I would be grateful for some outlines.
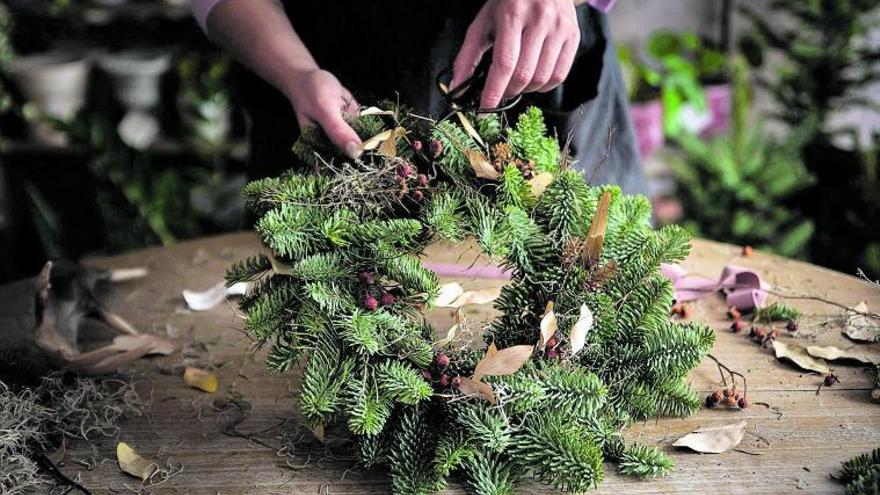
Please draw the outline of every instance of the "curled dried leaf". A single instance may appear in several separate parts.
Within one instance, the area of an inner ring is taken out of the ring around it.
[[[470,164],[477,177],[483,178],[491,180],[496,180],[500,177],[500,173],[496,170],[494,166],[481,151],[477,150],[467,149],[466,154]]]
[[[848,337],[856,341],[865,342],[875,342],[880,341],[880,319],[863,313],[868,313],[869,309],[866,302],[862,301],[852,309],[863,314],[856,314],[852,315],[848,318],[844,334]]]
[[[723,453],[736,446],[740,443],[744,435],[747,423],[745,419],[737,423],[716,427],[712,427],[699,429],[680,438],[673,443],[673,447],[685,447],[700,453]]]
[[[457,116],[466,132],[482,147],[485,149],[486,145],[482,138],[471,123],[469,119],[461,112],[456,112],[456,116]]]
[[[777,340],[773,342],[776,358],[789,360],[804,370],[813,371],[824,374],[828,374],[832,372],[824,360],[816,358],[807,353],[805,348],[795,344],[788,344]]]
[[[378,153],[383,156],[393,158],[397,156],[397,148],[396,144],[398,140],[406,135],[406,130],[402,127],[396,127],[388,138],[381,143],[378,148]]]
[[[497,404],[497,399],[490,384],[480,381],[471,379],[464,377],[460,377],[458,390],[465,395],[478,395],[484,398],[493,404]]]
[[[212,394],[216,392],[218,388],[218,380],[215,374],[211,372],[197,368],[191,367],[186,367],[185,369],[183,378],[185,383],[189,386]]]
[[[381,143],[389,139],[392,135],[393,131],[391,130],[386,130],[375,135],[363,142],[360,146],[360,150],[363,151],[376,149]]]
[[[513,374],[520,369],[531,356],[533,351],[533,346],[529,345],[517,345],[498,350],[490,354],[488,350],[486,354],[483,358],[477,365],[474,371],[473,380],[479,380],[485,376],[500,376]]]
[[[540,335],[539,348],[544,348],[556,332],[558,329],[558,321],[553,309],[554,303],[551,301],[546,304],[545,312],[540,323]]]
[[[574,324],[570,333],[569,340],[571,347],[571,355],[572,357],[582,350],[584,348],[587,334],[594,324],[594,318],[592,312],[586,304],[581,305],[579,318],[575,324]]]
[[[876,355],[870,355],[862,349],[842,349],[832,346],[810,346],[806,348],[808,355],[818,358],[825,359],[831,361],[855,361],[871,365],[880,365],[880,358]]]
[[[143,481],[147,481],[158,468],[157,464],[140,456],[131,446],[124,442],[118,442],[116,448],[116,454],[119,467],[123,472],[141,479]]]

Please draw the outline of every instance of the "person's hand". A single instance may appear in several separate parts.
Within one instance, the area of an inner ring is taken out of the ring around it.
[[[454,63],[453,88],[472,75],[484,54],[489,48],[493,48],[492,62],[481,97],[480,107],[485,108],[496,107],[502,100],[525,92],[547,92],[558,86],[566,77],[571,68],[580,40],[580,32],[573,0],[488,0],[469,27],[463,44]]]
[[[291,102],[300,128],[319,126],[334,144],[352,158],[357,158],[360,154],[361,139],[343,117],[344,113],[353,115],[357,113],[358,105],[348,90],[344,88],[334,75],[324,70],[316,69],[295,74],[287,91],[287,95]]]

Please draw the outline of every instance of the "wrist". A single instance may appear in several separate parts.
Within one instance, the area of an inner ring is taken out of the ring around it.
[[[282,88],[280,88],[287,98],[291,101],[301,92],[302,83],[311,75],[321,69],[314,61],[302,61],[304,62],[293,65],[285,71],[285,75]]]

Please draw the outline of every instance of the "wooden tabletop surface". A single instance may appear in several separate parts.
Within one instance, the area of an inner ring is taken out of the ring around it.
[[[386,476],[379,470],[361,471],[352,461],[341,436],[329,432],[330,446],[316,445],[308,434],[297,433],[296,373],[273,375],[264,370],[261,352],[254,354],[233,303],[224,303],[206,312],[187,311],[181,296],[182,289],[205,289],[220,280],[231,261],[259,251],[257,237],[247,233],[220,236],[89,261],[94,265],[110,268],[145,266],[151,271],[146,278],[114,286],[107,305],[145,331],[171,336],[180,350],[170,356],[145,359],[121,371],[135,378],[140,395],[150,403],[147,416],[124,420],[119,437],[143,454],[179,471],[159,485],[143,488],[142,494],[390,494]],[[869,401],[875,378],[871,369],[832,364],[842,383],[815,394],[822,377],[777,361],[771,351],[729,331],[722,296],[715,294],[694,304],[693,318],[714,326],[718,338],[712,353],[729,366],[747,376],[752,407],[744,410],[703,409],[689,418],[653,420],[631,426],[626,436],[663,448],[676,462],[676,470],[665,478],[642,480],[617,475],[612,464],[596,493],[842,493],[842,489],[830,476],[845,460],[880,445],[880,406]],[[683,264],[690,273],[717,278],[726,263],[756,268],[776,290],[819,296],[851,307],[864,300],[873,311],[880,309],[880,289],[856,278],[800,262],[758,253],[744,258],[737,247],[697,239],[691,257]],[[115,463],[115,438],[93,445],[77,444],[68,450],[62,471],[77,477],[96,494],[136,493],[139,481],[120,472]],[[845,347],[857,345],[841,335],[841,308],[810,299],[786,300],[808,315],[795,336],[783,335],[780,340]],[[695,428],[733,423],[746,418],[748,431],[738,450],[710,456],[671,448],[671,442]],[[185,386],[179,373],[183,364],[215,366],[221,386],[214,396]],[[0,310],[7,312],[27,309],[31,281],[22,281],[0,287]],[[439,245],[430,247],[426,256],[433,261],[471,263],[477,255],[475,249]],[[717,368],[708,358],[690,376],[701,397],[720,386]],[[218,400],[234,392],[247,401],[251,408],[241,422],[236,409]],[[447,329],[453,316],[449,310],[436,310],[428,316],[437,329]],[[497,280],[457,280],[468,289],[504,284]],[[521,493],[554,493],[539,483],[522,484]],[[468,310],[474,320],[491,318],[491,308],[475,307]],[[872,353],[880,353],[877,344],[862,347]],[[454,483],[445,493],[464,493]],[[253,436],[246,438],[228,434],[233,430]]]

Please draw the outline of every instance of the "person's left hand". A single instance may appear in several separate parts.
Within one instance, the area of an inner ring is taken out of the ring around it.
[[[479,104],[483,108],[497,107],[503,99],[527,92],[547,92],[558,86],[566,77],[571,68],[580,40],[580,32],[573,0],[488,0],[469,27],[463,44],[454,63],[453,88],[472,75],[484,54],[489,48],[493,48],[493,58]]]

